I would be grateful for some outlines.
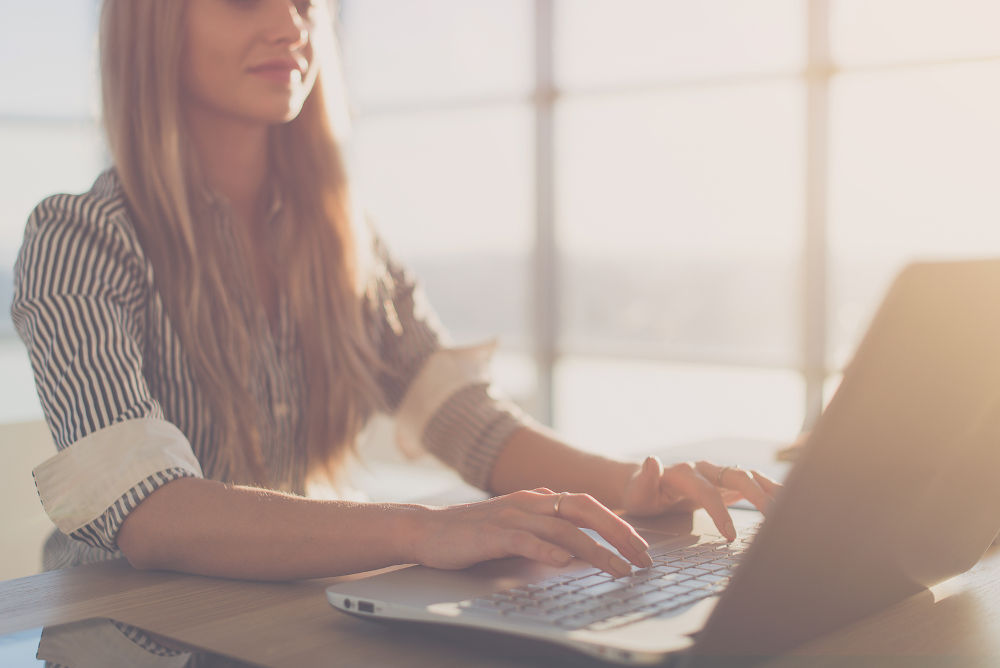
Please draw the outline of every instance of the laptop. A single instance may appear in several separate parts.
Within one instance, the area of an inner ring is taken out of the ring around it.
[[[696,660],[699,655],[761,656],[778,653],[860,619],[970,568],[984,553],[1000,531],[1000,488],[994,477],[1000,466],[1000,260],[910,264],[895,280],[846,370],[841,384],[815,426],[766,520],[750,511],[733,511],[741,537],[731,545],[710,530],[672,533],[643,530],[655,565],[617,580],[578,560],[561,569],[518,558],[494,560],[457,572],[414,566],[327,587],[328,602],[335,608],[362,617],[428,622],[483,629],[548,641],[615,662],[633,664]]]

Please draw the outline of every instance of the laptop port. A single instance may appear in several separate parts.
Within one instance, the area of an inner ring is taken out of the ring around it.
[[[361,601],[358,601],[358,607],[359,611],[367,613],[374,613],[374,607],[373,603]]]

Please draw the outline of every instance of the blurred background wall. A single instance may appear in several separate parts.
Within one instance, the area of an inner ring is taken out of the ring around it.
[[[911,257],[1000,256],[1000,3],[981,0],[342,0],[337,14],[355,127],[350,152],[366,205],[396,253],[412,266],[459,343],[500,337],[496,371],[500,384],[534,414],[585,447],[616,453],[723,434],[787,440],[814,417],[837,384],[839,371],[892,274]],[[26,355],[8,320],[12,267],[28,212],[47,193],[84,191],[107,162],[97,122],[96,0],[0,0],[0,326],[0,424],[40,418]]]

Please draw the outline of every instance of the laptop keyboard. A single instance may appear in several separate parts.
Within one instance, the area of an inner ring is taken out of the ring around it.
[[[677,614],[701,600],[720,592],[729,582],[732,571],[756,532],[755,526],[734,542],[704,542],[680,548],[651,548],[649,553],[654,565],[643,569],[634,569],[630,576],[616,578],[597,568],[556,576],[537,582],[497,592],[489,596],[461,602],[461,607],[514,620],[553,624],[568,630],[585,629],[596,631],[611,629],[652,617]]]

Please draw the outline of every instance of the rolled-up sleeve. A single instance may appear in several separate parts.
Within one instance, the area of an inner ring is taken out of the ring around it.
[[[384,374],[381,383],[386,403],[396,420],[396,439],[403,452],[412,456],[426,450],[453,468],[470,484],[486,490],[495,459],[514,431],[525,425],[528,419],[515,404],[496,390],[491,383],[490,360],[496,346],[494,342],[465,347],[454,346],[413,276],[394,259],[381,241],[376,240],[376,255],[385,271],[380,279],[378,313],[381,323],[380,353],[392,373]]]
[[[59,453],[33,470],[38,494],[47,513],[61,531],[92,546],[115,550],[117,532],[126,516],[159,486],[178,478],[204,475],[186,437],[177,427],[165,420],[159,403],[151,396],[143,372],[144,308],[149,296],[145,264],[137,254],[135,242],[111,220],[115,209],[93,196],[59,195],[43,201],[31,215],[15,268],[15,291],[11,311],[14,325],[27,347],[42,408]]]

